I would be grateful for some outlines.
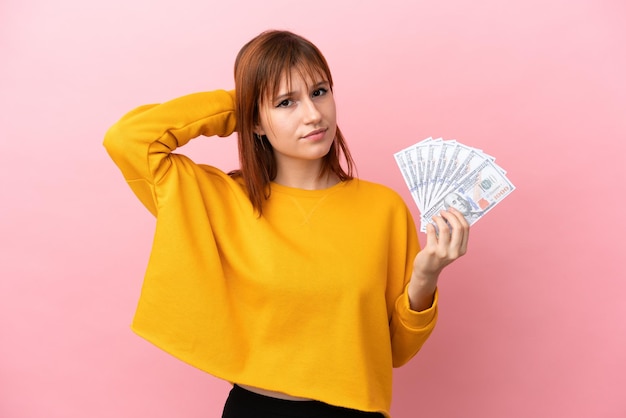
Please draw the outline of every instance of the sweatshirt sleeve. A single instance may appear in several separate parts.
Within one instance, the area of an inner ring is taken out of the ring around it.
[[[156,216],[157,209],[154,186],[162,179],[172,165],[173,151],[198,136],[216,136],[225,137],[231,135],[236,128],[235,105],[235,91],[216,90],[216,91],[190,94],[161,104],[147,105],[135,109],[125,115],[106,132],[104,146],[133,191],[144,205]]]
[[[436,293],[431,307],[423,311],[411,311],[408,295],[406,287],[401,296],[397,299],[394,314],[390,323],[392,339],[393,367],[399,367],[407,363],[418,352],[429,337],[435,326],[437,318],[438,291]]]
[[[408,286],[412,273],[414,257],[420,249],[415,226],[408,208],[403,206],[403,214],[399,216],[397,228],[394,228],[397,234],[393,241],[395,245],[392,251],[395,261],[402,272],[396,273],[405,280],[398,280],[398,284],[394,285],[396,297],[393,301],[392,312],[390,322],[390,329],[393,363],[393,367],[399,367],[407,363],[421,348],[431,334],[437,322],[438,304],[438,290],[435,294],[431,307],[422,311],[415,311],[410,308],[408,292]]]

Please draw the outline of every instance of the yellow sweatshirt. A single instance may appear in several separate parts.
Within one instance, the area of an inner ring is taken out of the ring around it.
[[[172,151],[198,136],[228,136],[235,130],[234,92],[219,91],[191,94],[162,104],[143,106],[127,114],[107,132],[104,145],[136,195],[157,218],[153,247],[132,328],[137,334],[185,362],[225,380],[366,411],[379,411],[388,416],[391,402],[392,367],[402,365],[415,355],[434,328],[437,314],[436,301],[430,309],[418,313],[410,310],[406,291],[418,245],[414,222],[401,197],[387,187],[356,179],[322,190],[303,190],[273,184],[261,218],[255,213],[242,184],[216,168],[198,164]]]

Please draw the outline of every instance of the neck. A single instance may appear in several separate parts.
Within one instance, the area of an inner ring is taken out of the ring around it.
[[[277,175],[273,182],[284,186],[308,190],[319,190],[328,188],[338,183],[339,180],[335,174],[330,172],[320,175],[321,164],[304,167],[292,167],[289,169],[281,168],[279,167]]]

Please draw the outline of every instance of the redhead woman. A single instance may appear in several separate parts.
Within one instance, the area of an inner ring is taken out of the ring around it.
[[[139,335],[186,363],[234,384],[224,407],[223,418],[306,417],[390,417],[393,369],[406,363],[418,352],[434,328],[437,317],[437,285],[440,271],[467,251],[469,227],[462,214],[452,207],[433,218],[439,232],[429,224],[424,248],[420,250],[414,222],[403,200],[391,188],[354,177],[354,163],[338,124],[330,69],[318,48],[302,37],[287,31],[267,31],[244,44],[235,61],[235,89],[195,93],[158,104],[142,106],[124,115],[106,134],[105,147],[138,198],[156,218],[154,242],[132,328]],[[228,136],[237,132],[240,168],[228,174],[211,165],[198,164],[178,151],[194,137]]]

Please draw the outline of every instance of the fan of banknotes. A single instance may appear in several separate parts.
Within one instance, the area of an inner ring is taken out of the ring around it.
[[[394,154],[395,160],[416,203],[421,214],[421,231],[425,232],[427,223],[433,223],[432,218],[442,210],[452,207],[463,213],[469,224],[474,224],[515,189],[514,185],[507,179],[505,171],[495,163],[495,158],[479,150],[462,144],[454,140],[448,140],[428,138]]]

